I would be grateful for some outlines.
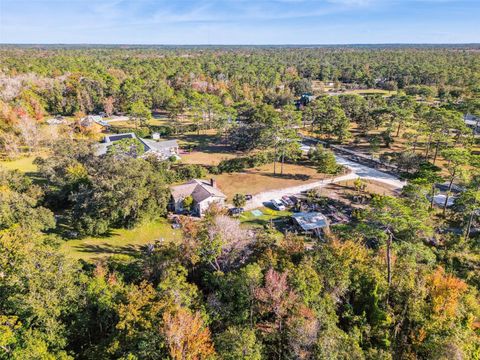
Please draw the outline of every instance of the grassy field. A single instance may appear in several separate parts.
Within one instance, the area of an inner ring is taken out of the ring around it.
[[[134,121],[127,120],[125,121],[116,121],[111,123],[110,125],[114,128],[118,129],[127,128],[135,128],[136,124]],[[172,122],[168,119],[164,119],[162,118],[156,119],[155,118],[147,121],[147,125],[152,126],[160,126],[167,125]]]
[[[263,215],[257,217],[253,215],[251,211],[247,211],[239,216],[239,220],[243,225],[254,228],[262,228],[270,223],[279,231],[284,228],[286,223],[289,219],[292,213],[289,211],[278,211],[265,207],[261,207],[263,208],[256,209],[262,211]]]
[[[372,88],[370,89],[362,89],[346,90],[341,93],[344,94],[352,94],[363,95],[363,96],[367,95],[382,94],[380,95],[390,96],[396,94],[396,91],[389,91],[380,89],[376,89]]]
[[[165,241],[179,241],[181,238],[181,231],[172,229],[166,218],[158,221],[145,223],[133,229],[113,229],[109,235],[102,237],[89,237],[81,239],[67,240],[62,244],[61,249],[64,253],[73,258],[90,261],[114,254],[135,254],[145,245],[161,239]]]
[[[23,157],[15,160],[9,161],[0,161],[0,167],[3,167],[9,170],[18,170],[23,173],[33,173],[37,171],[37,166],[33,163],[36,157],[37,156],[26,156],[28,157]]]
[[[230,146],[224,144],[218,143],[214,133],[203,133],[201,134],[193,133],[181,135],[177,137],[181,149],[185,149],[190,148],[190,151],[181,155],[182,159],[182,162],[189,164],[218,165],[222,160],[234,158],[241,155],[236,153]]]

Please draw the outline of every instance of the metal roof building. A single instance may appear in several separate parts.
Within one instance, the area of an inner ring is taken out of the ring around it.
[[[306,233],[313,233],[320,236],[320,231],[325,228],[329,226],[327,218],[322,214],[318,212],[299,212],[293,214],[292,218],[297,225]]]

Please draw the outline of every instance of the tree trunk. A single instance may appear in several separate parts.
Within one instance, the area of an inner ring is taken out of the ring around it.
[[[276,166],[277,150],[277,145],[275,142],[274,158],[274,170],[273,172],[275,176],[276,173]]]
[[[428,160],[429,153],[431,145],[431,143],[432,135],[430,134],[428,141],[426,152],[425,159]]]
[[[466,240],[470,237],[471,225],[473,221],[473,217],[475,213],[475,209],[474,211],[472,211],[469,217],[469,218],[466,230],[465,236],[465,240]]]
[[[391,282],[391,247],[392,239],[392,235],[389,231],[388,235],[387,244],[387,279],[388,285],[390,288]]]
[[[438,153],[440,142],[441,141],[437,141],[434,155],[433,160],[433,164],[435,164]]]
[[[417,135],[416,134],[413,146],[413,151],[415,154],[416,150],[418,139],[419,136]]]
[[[397,128],[396,137],[399,137],[399,135],[401,127],[401,123],[399,123]]]
[[[282,150],[281,165],[281,175],[283,175],[283,171],[284,159],[284,153]]]

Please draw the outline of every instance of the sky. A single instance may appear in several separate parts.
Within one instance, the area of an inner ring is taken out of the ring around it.
[[[367,44],[402,43],[480,43],[480,0],[0,0],[0,43],[57,44],[167,44],[181,45],[202,44],[245,44],[249,45],[278,44]]]

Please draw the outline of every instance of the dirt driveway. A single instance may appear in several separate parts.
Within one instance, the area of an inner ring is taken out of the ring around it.
[[[407,183],[394,176],[346,159],[336,155],[338,163],[348,168],[351,172],[345,175],[338,176],[330,179],[322,180],[302,185],[262,192],[255,195],[253,197],[245,206],[245,210],[250,210],[261,207],[270,202],[271,199],[277,199],[287,195],[293,195],[316,188],[324,187],[328,184],[360,178],[368,180],[373,180],[381,183],[385,183],[395,189],[402,189]]]

